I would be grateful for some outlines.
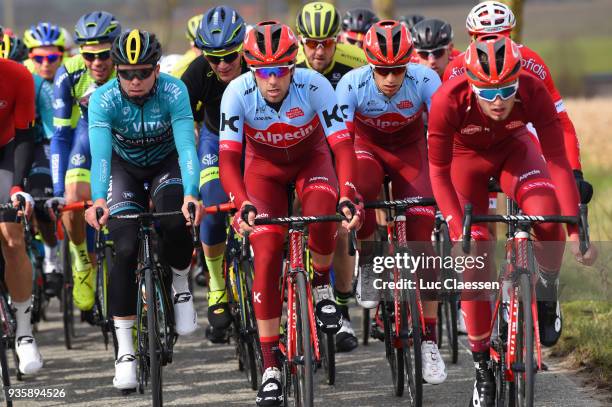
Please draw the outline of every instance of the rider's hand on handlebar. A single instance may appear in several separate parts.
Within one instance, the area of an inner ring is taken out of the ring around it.
[[[242,237],[245,232],[251,233],[253,230],[253,226],[255,219],[257,215],[257,210],[253,204],[249,201],[244,201],[242,205],[240,210],[235,214],[234,219],[234,228]]]
[[[342,226],[349,230],[358,230],[361,226],[364,218],[364,214],[363,203],[360,202],[358,205],[354,204],[349,198],[345,197],[341,197],[338,206],[341,212],[350,222],[344,221],[342,222]],[[354,208],[355,212],[354,215],[351,210],[351,206]],[[348,203],[343,205],[343,202],[347,202]]]
[[[51,219],[56,222],[55,210],[61,210],[66,204],[66,200],[62,197],[54,197],[45,201],[45,207],[47,210]]]
[[[200,224],[201,219],[203,215],[203,210],[202,206],[196,198],[190,195],[185,195],[184,200],[181,210],[187,222],[187,225],[191,226],[189,210],[188,209],[189,203],[194,203],[196,209],[195,214],[194,225],[196,226]]]
[[[94,202],[92,206],[88,208],[85,212],[85,219],[89,225],[96,229],[96,230],[100,230],[101,226],[105,225],[108,219],[109,215],[109,210],[105,199],[99,199]],[[97,208],[102,208],[103,212],[102,216],[98,221],[96,213]]]
[[[10,198],[14,207],[18,208],[20,206],[19,197],[22,197],[25,205],[24,212],[26,217],[29,218],[32,213],[34,205],[34,201],[30,194],[22,191],[16,190],[18,191],[13,192]]]
[[[569,236],[569,241],[570,249],[572,253],[575,257],[576,261],[583,265],[590,266],[594,264],[598,256],[596,245],[590,244],[586,252],[583,255],[580,250],[579,235],[576,233],[574,233]]]

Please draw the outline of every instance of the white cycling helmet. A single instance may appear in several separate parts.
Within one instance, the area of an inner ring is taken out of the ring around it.
[[[485,1],[474,6],[469,13],[466,20],[466,30],[472,35],[506,32],[512,30],[516,23],[514,14],[510,8],[506,5],[497,1]]]

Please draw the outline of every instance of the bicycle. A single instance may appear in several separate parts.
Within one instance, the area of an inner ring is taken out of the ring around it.
[[[140,248],[136,273],[138,292],[136,322],[136,339],[137,349],[136,354],[138,370],[138,390],[140,394],[144,394],[144,388],[151,379],[152,403],[154,407],[163,406],[162,368],[172,362],[173,352],[173,347],[178,337],[175,328],[172,299],[170,291],[171,287],[171,274],[169,268],[159,259],[154,254],[153,246],[154,221],[163,217],[176,216],[183,216],[181,211],[168,212],[112,215],[108,219],[129,219],[136,220],[139,225],[139,240]],[[199,241],[194,223],[195,215],[195,205],[190,203],[189,208],[192,235],[194,236],[194,243]],[[103,213],[98,209],[95,214],[99,220]],[[129,393],[134,390],[124,390],[123,393]]]
[[[322,216],[296,216],[280,218],[263,218],[255,219],[254,225],[287,225],[289,229],[288,254],[282,277],[281,299],[287,298],[287,313],[285,334],[279,345],[282,357],[282,379],[284,404],[288,405],[288,398],[293,384],[294,392],[294,405],[299,406],[312,407],[314,399],[313,389],[315,365],[321,362],[321,352],[314,312],[313,297],[309,274],[306,268],[304,260],[305,256],[304,239],[306,226],[311,223],[322,222],[341,222],[347,218],[341,215],[324,215]],[[355,245],[355,236],[352,232],[349,247],[349,254],[354,255]]]
[[[462,248],[465,254],[471,251],[471,227],[473,223],[493,222],[508,224],[508,231],[506,245],[506,263],[502,270],[500,289],[497,295],[489,334],[496,333],[491,343],[491,355],[496,385],[496,404],[501,406],[505,405],[506,384],[509,395],[508,406],[530,407],[534,405],[535,374],[542,369],[541,347],[539,339],[539,333],[535,284],[537,273],[532,241],[530,232],[534,224],[549,222],[578,225],[579,229],[580,249],[583,254],[587,251],[589,245],[587,212],[587,205],[579,204],[579,216],[523,215],[509,197],[508,215],[472,215],[472,204],[466,204],[463,222],[463,233]],[[509,287],[509,302],[505,297]]]
[[[373,338],[384,341],[386,357],[391,369],[394,392],[396,396],[401,397],[404,392],[404,373],[408,382],[410,405],[417,406],[422,406],[422,390],[423,386],[421,345],[424,325],[424,320],[418,284],[413,284],[416,289],[404,289],[396,288],[392,290],[392,301],[385,298],[379,302],[370,331]],[[389,242],[396,243],[389,246],[391,250],[397,249],[399,254],[405,253],[409,250],[406,238],[406,212],[408,208],[416,206],[436,206],[435,200],[428,198],[408,198],[408,199],[389,201],[377,201],[365,203],[365,208],[391,209],[395,214],[392,218],[393,222],[388,224]],[[403,269],[394,266],[392,273],[393,282],[405,281],[409,279],[415,283],[416,273],[411,273],[409,278],[405,277]]]
[[[21,223],[23,227],[26,251],[32,266],[32,297],[31,320],[34,331],[36,331],[37,325],[42,319],[46,320],[45,310],[48,299],[45,294],[43,271],[43,265],[44,253],[41,252],[40,247],[36,242],[35,235],[30,220],[25,216],[21,216]],[[33,198],[35,202],[46,200],[49,198]],[[19,197],[22,208],[26,204],[22,197]]]
[[[458,320],[458,313],[460,294],[459,290],[446,288],[443,283],[441,288],[438,293],[439,298],[437,326],[437,345],[441,348],[444,342],[444,332],[446,332],[446,338],[449,347],[452,363],[456,364],[458,360],[458,332],[457,328]],[[447,225],[439,210],[436,215],[432,239],[436,253],[442,259],[449,258],[451,254],[452,243]],[[456,281],[458,276],[454,269],[444,266],[446,262],[442,262],[442,266],[440,273],[439,281]]]
[[[109,275],[112,265],[112,260],[114,256],[113,244],[108,235],[103,229],[95,231],[95,242],[96,264],[97,271],[96,276],[96,282],[94,294],[94,303],[92,311],[94,324],[99,326],[103,337],[106,349],[108,349],[109,337],[109,332],[113,339],[114,353],[116,358],[118,348],[113,321],[109,313],[108,297]],[[97,217],[100,213],[100,207],[97,211]]]

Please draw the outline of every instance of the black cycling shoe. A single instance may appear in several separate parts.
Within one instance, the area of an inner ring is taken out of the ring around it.
[[[540,276],[536,289],[536,296],[538,300],[537,304],[538,308],[538,316],[540,339],[542,345],[548,347],[555,345],[558,341],[562,332],[562,317],[560,305],[557,295],[558,279],[554,278],[547,279]]]
[[[218,303],[208,307],[208,320],[211,326],[212,326],[216,329],[224,330],[228,328],[231,324],[232,320],[230,313],[229,307],[227,303]]]
[[[63,284],[63,276],[59,273],[54,272],[52,273],[43,273],[44,279],[45,294],[48,298],[55,297],[60,297],[61,291]]]
[[[320,327],[322,331],[328,334],[336,334],[341,329],[343,320],[341,312],[335,301],[333,294],[333,291],[330,285],[313,287],[315,302],[315,314],[318,326]]]
[[[496,399],[496,388],[495,381],[492,369],[490,367],[490,361],[489,352],[473,352],[473,357],[476,370],[476,380],[474,384],[474,388],[472,398],[469,405],[471,407],[495,407]]]
[[[341,328],[336,335],[336,352],[349,352],[353,350],[358,347],[358,340],[351,325],[349,313],[347,305],[337,305],[342,314],[342,324]]]
[[[279,369],[275,367],[269,367],[264,372],[262,378],[262,383],[259,388],[256,398],[256,405],[262,407],[271,407],[280,406],[283,401],[283,394],[281,382],[281,373]]]
[[[206,338],[215,344],[222,344],[229,343],[229,337],[227,329],[221,329],[215,328],[210,325],[206,329],[205,334]]]

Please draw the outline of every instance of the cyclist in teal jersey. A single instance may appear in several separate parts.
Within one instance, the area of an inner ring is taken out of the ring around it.
[[[163,212],[181,210],[188,221],[187,204],[194,203],[198,208],[198,165],[193,128],[193,121],[187,89],[181,81],[161,72],[158,62],[163,51],[155,36],[144,31],[133,30],[122,34],[114,43],[112,57],[119,77],[96,90],[92,96],[89,114],[89,134],[92,155],[91,178],[93,206],[86,211],[86,221],[98,230],[105,223],[109,215],[147,212],[151,200],[156,211]],[[115,249],[115,256],[110,274],[109,303],[114,322],[118,348],[113,384],[119,390],[136,388],[136,363],[132,333],[137,305],[137,288],[135,274],[138,255],[138,220],[110,219],[107,224]],[[188,285],[188,276],[193,248],[191,237],[184,220],[176,217],[167,217],[160,220],[160,239],[165,261],[173,271],[175,330],[180,335],[190,334],[197,328],[196,315]],[[99,224],[96,217],[96,208],[105,210]],[[199,224],[199,212],[194,223]]]
[[[75,25],[75,38],[80,47],[80,54],[68,59],[56,73],[54,88],[54,120],[55,132],[51,142],[51,165],[54,195],[59,198],[65,198],[67,203],[91,199],[89,175],[90,160],[89,143],[87,132],[87,108],[91,93],[98,87],[114,77],[114,68],[110,58],[111,42],[121,33],[121,26],[112,14],[101,11],[84,14]],[[73,271],[74,281],[73,294],[75,305],[80,309],[86,311],[92,308],[94,301],[94,290],[95,272],[92,265],[93,247],[87,247],[85,222],[81,211],[73,211],[65,214],[63,219],[70,241],[70,251],[73,262]]]

